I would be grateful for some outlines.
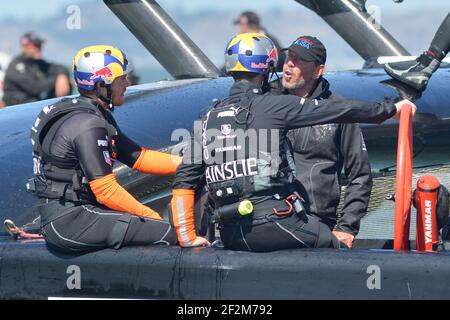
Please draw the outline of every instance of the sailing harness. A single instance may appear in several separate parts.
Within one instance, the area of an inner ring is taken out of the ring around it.
[[[240,204],[253,198],[280,200],[281,208],[273,208],[271,214],[281,217],[291,215],[295,212],[300,216],[306,216],[302,203],[302,198],[296,193],[288,191],[294,180],[296,175],[292,149],[288,141],[281,145],[278,130],[261,129],[257,126],[252,126],[255,120],[252,110],[252,97],[260,92],[246,92],[244,98],[236,102],[234,99],[216,100],[203,119],[202,128],[202,144],[203,160],[205,164],[205,174],[208,193],[214,204],[214,220],[219,222],[242,219],[250,215],[238,211]],[[257,141],[251,141],[252,137],[257,137]]]
[[[44,199],[58,200],[63,203],[69,201],[76,203],[97,203],[96,199],[89,187],[88,182],[82,171],[78,160],[74,159],[69,159],[55,156],[50,153],[50,147],[56,133],[65,120],[77,113],[90,113],[98,115],[100,119],[104,120],[104,125],[107,130],[109,139],[113,141],[117,138],[118,133],[113,122],[107,120],[99,107],[81,99],[75,99],[65,98],[54,104],[46,107],[40,112],[31,130],[31,137],[33,160],[33,165],[34,177],[28,180],[27,187],[27,191],[31,192]],[[109,141],[113,149],[116,144]],[[113,150],[112,154],[116,154],[116,150]]]

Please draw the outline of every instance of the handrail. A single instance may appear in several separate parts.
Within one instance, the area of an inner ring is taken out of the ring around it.
[[[408,104],[403,107],[400,114],[399,133],[398,137],[397,160],[396,185],[395,208],[394,237],[394,250],[398,251],[403,250],[409,250],[410,215],[412,191],[412,153],[413,149],[412,130],[413,126],[412,121],[412,105]]]

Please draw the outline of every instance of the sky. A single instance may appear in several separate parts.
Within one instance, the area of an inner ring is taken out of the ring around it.
[[[257,2],[257,9],[261,12],[276,9],[295,9],[299,6],[295,1],[289,0],[226,0],[222,1],[212,0],[157,0],[160,5],[168,10],[181,10],[186,13],[196,13],[203,10],[239,10],[252,7],[255,11],[255,5]],[[102,0],[46,0],[41,2],[34,0],[17,0],[13,1],[0,1],[0,19],[9,18],[15,20],[19,20],[34,19],[38,20],[47,18],[68,7],[69,5],[90,2],[99,2]],[[376,5],[383,9],[394,11],[412,10],[425,5],[432,8],[442,6],[442,3],[448,0],[404,0],[403,3],[395,4],[393,0],[369,0],[366,6]]]
[[[75,4],[84,1],[90,1],[88,0],[45,0],[45,4],[46,5],[42,5],[44,2],[40,2],[32,0],[18,0],[14,1],[0,1],[0,19],[24,20],[29,19],[44,19],[49,17],[57,13],[62,8],[66,7],[70,4]]]
[[[44,57],[49,60],[69,66],[73,56],[81,47],[98,43],[108,43],[123,49],[141,71],[147,82],[166,76],[160,65],[100,0],[46,0],[39,2],[35,0],[20,0],[10,1],[0,0],[0,50],[13,56],[19,53],[20,48],[18,40],[24,32],[34,30],[47,40],[44,50]],[[327,70],[359,69],[364,62],[345,41],[317,15],[292,0],[156,0],[212,61],[219,67],[223,65],[224,46],[237,30],[232,24],[240,12],[250,9],[259,13],[262,18],[262,23],[285,47],[297,37],[306,34],[317,36],[326,45],[328,53]],[[450,10],[450,0],[405,0],[399,5],[392,0],[368,0],[366,6],[369,10],[373,5],[378,10],[382,25],[412,54],[419,54],[427,48],[440,23]],[[72,4],[80,7],[82,27],[78,30],[68,30],[65,23],[70,15],[67,10]],[[149,69],[155,70],[159,68],[164,73],[148,72]]]

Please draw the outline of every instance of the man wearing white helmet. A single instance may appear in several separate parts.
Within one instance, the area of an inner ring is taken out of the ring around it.
[[[379,123],[395,115],[405,103],[375,103],[363,101],[343,101],[335,103],[330,108],[328,100],[321,101],[289,95],[274,95],[261,91],[267,83],[269,73],[276,64],[278,55],[273,42],[266,36],[255,33],[244,33],[233,38],[228,44],[225,52],[226,70],[235,80],[228,98],[215,103],[202,120],[194,124],[194,134],[190,147],[186,149],[182,164],[178,167],[173,186],[172,219],[180,244],[185,247],[206,246],[209,242],[196,234],[194,220],[194,193],[202,181],[206,181],[209,198],[213,203],[222,241],[226,249],[252,251],[269,251],[300,247],[339,247],[339,242],[327,226],[319,221],[318,217],[306,212],[294,185],[295,171],[291,149],[286,142],[287,130],[310,125],[334,122],[360,122]]]
[[[31,130],[31,137],[33,148],[34,176],[29,182],[29,190],[35,193],[40,199],[41,203],[38,208],[41,219],[42,232],[49,246],[58,250],[68,252],[95,250],[109,247],[116,248],[127,245],[155,244],[159,243],[172,244],[176,243],[176,235],[170,224],[162,220],[158,213],[138,201],[118,183],[112,169],[116,159],[134,169],[146,173],[165,175],[173,174],[181,158],[143,148],[122,133],[112,115],[111,109],[124,103],[124,94],[129,83],[127,75],[131,68],[125,55],[121,50],[111,46],[98,45],[85,48],[79,51],[73,62],[74,77],[81,96],[75,99],[64,99],[43,109]]]

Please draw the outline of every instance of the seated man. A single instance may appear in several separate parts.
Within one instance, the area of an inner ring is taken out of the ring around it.
[[[367,211],[372,185],[371,169],[362,133],[358,124],[354,123],[346,124],[329,124],[312,126],[291,130],[288,135],[293,147],[297,178],[300,183],[300,194],[305,198],[308,211],[316,215],[333,230],[333,234],[343,243],[350,247],[360,228],[360,220]],[[289,53],[283,67],[282,89],[279,83],[274,83],[279,86],[273,92],[281,91],[286,94],[293,94],[300,97],[322,100],[329,100],[331,110],[333,102],[338,103],[343,99],[333,94],[330,89],[330,84],[323,76],[325,70],[326,54],[326,48],[319,39],[309,36],[302,36],[295,40],[290,47],[284,50]],[[348,181],[346,185],[345,199],[342,209],[338,212],[337,208],[340,200],[340,177],[343,167]]]
[[[173,186],[172,219],[181,245],[185,247],[204,246],[209,244],[207,240],[196,235],[194,219],[194,193],[205,178],[210,199],[214,202],[215,212],[218,219],[221,239],[226,249],[264,252],[292,248],[339,248],[339,242],[328,227],[317,216],[307,213],[302,207],[295,186],[295,169],[290,148],[286,141],[287,130],[318,124],[334,122],[360,122],[379,123],[393,116],[405,105],[405,100],[394,104],[390,102],[375,103],[371,102],[343,100],[338,102],[301,98],[294,95],[275,95],[262,92],[261,88],[266,86],[269,73],[276,64],[278,55],[272,40],[263,35],[254,33],[244,33],[233,38],[227,45],[225,55],[227,73],[232,75],[234,82],[228,98],[215,104],[201,121],[194,124],[194,134],[190,146],[185,153],[182,164],[178,167]]]
[[[42,232],[48,245],[58,250],[67,252],[96,250],[104,248],[118,248],[125,245],[138,245],[164,243],[173,244],[177,243],[176,234],[168,222],[163,221],[158,213],[139,202],[118,183],[112,170],[115,159],[138,171],[151,174],[170,175],[174,174],[181,158],[142,148],[124,134],[119,128],[112,115],[113,106],[121,106],[124,102],[124,94],[129,83],[127,77],[130,67],[124,53],[120,50],[111,46],[92,46],[80,50],[74,60],[73,69],[80,96],[74,99],[65,98],[52,105],[45,107],[38,117],[31,130],[31,136],[33,148],[34,178],[29,181],[29,189],[35,192],[41,203],[38,208],[41,218]]]

